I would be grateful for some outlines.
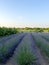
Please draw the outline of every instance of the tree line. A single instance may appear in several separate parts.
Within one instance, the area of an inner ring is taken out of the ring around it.
[[[18,28],[20,31],[25,32],[49,32],[49,28],[32,28],[26,27],[24,28]]]
[[[16,28],[12,28],[0,27],[0,36],[4,36],[14,34],[18,33],[18,30]]]
[[[0,36],[4,36],[8,35],[15,34],[19,32],[49,32],[49,28],[31,28],[27,27],[23,28],[10,28],[4,27],[0,27]]]

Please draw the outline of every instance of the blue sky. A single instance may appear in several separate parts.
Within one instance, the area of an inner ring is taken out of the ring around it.
[[[11,27],[49,27],[49,0],[0,0],[0,26]]]

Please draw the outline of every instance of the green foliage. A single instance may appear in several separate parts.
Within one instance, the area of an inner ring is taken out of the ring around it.
[[[7,28],[3,27],[1,28],[0,26],[0,36],[3,36],[13,34],[15,34],[19,31],[15,28]]]
[[[1,28],[0,26],[0,36],[8,35],[17,33],[18,32],[49,32],[49,28],[31,28],[27,27],[23,28],[9,28],[3,27]]]
[[[18,28],[22,33],[22,31],[25,32],[49,32],[44,30],[49,30],[49,29],[45,28],[32,28],[26,27],[24,28]]]
[[[25,48],[21,50],[21,51],[18,55],[18,59],[17,57],[18,63],[20,65],[31,65],[35,63],[36,59],[34,55],[35,54],[33,54],[28,50],[27,50],[26,46]]]
[[[0,36],[3,36],[12,34],[16,34],[18,32],[49,32],[49,28],[31,28],[27,27],[23,28],[12,28],[0,27]]]
[[[43,29],[41,28],[35,28],[35,32],[43,32]]]

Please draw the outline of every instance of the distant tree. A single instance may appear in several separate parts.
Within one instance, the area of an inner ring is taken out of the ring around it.
[[[0,36],[3,36],[13,34],[15,34],[19,31],[15,28],[7,28],[3,27],[1,28],[0,26]]]

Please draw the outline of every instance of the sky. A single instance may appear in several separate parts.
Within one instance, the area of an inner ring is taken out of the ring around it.
[[[4,26],[5,27],[49,27],[49,0],[0,0],[0,27]]]

